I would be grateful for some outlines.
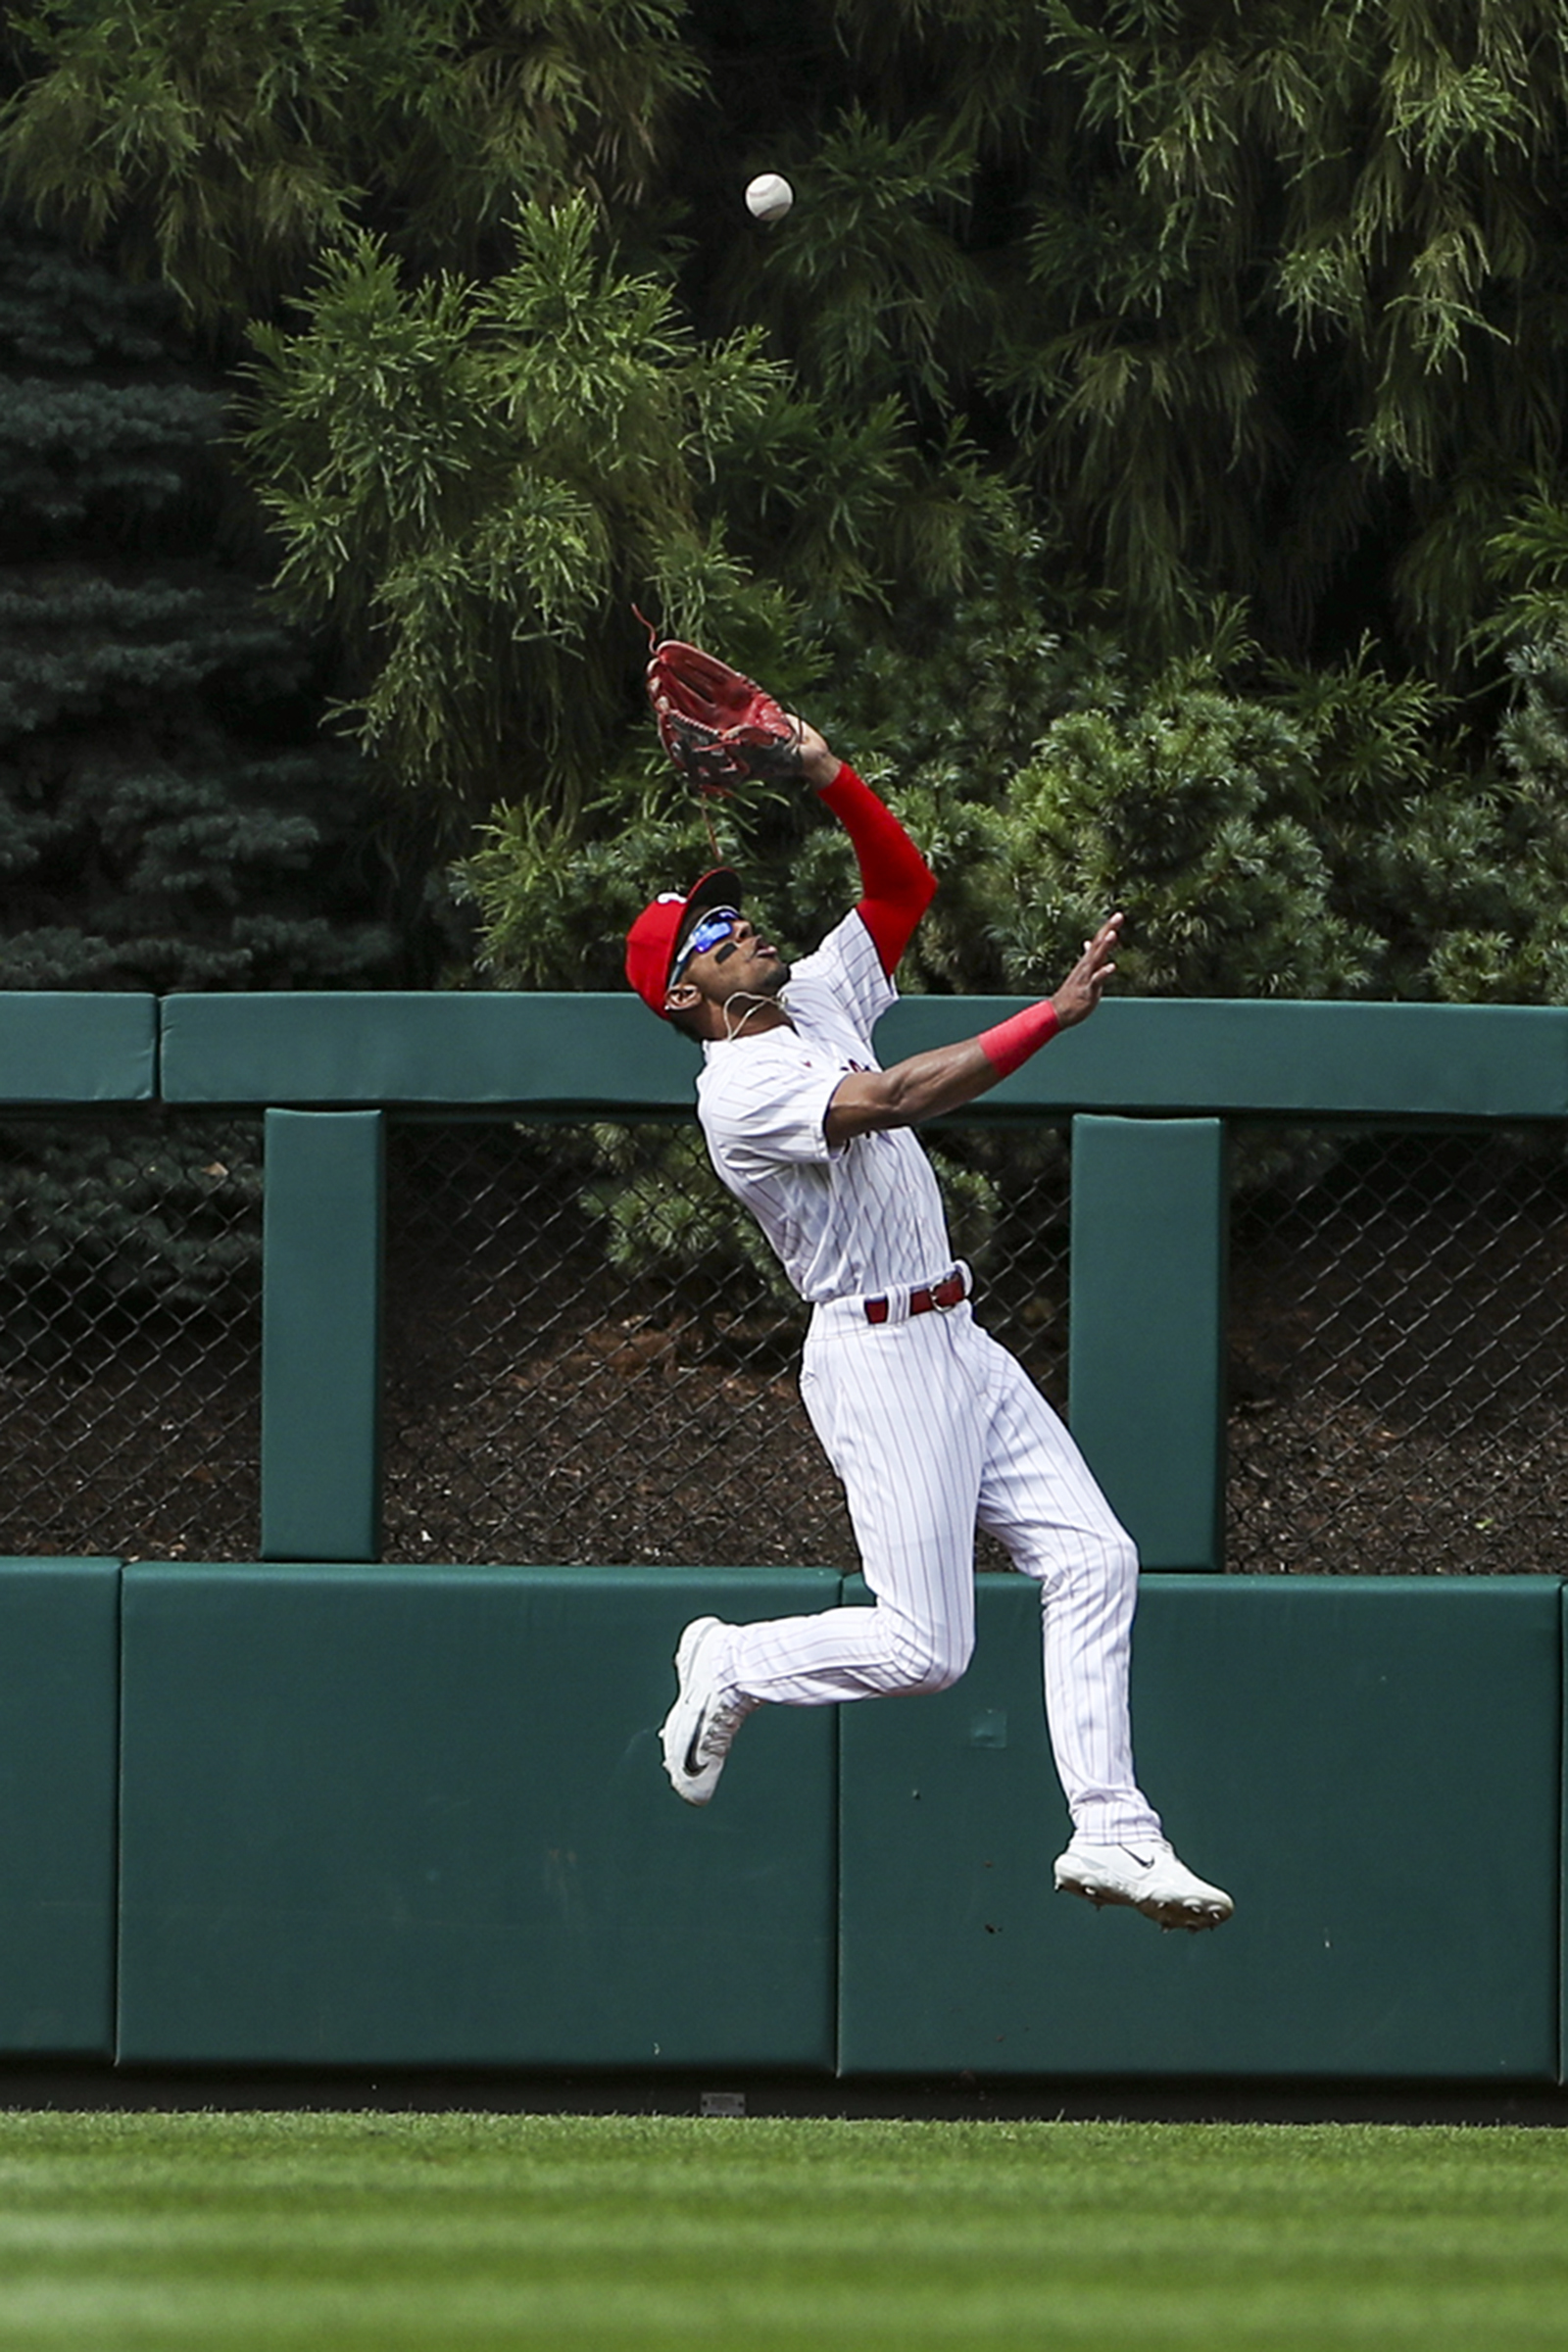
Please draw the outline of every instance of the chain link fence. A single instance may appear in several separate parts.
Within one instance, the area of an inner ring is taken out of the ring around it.
[[[135,1110],[101,1118],[0,1121],[0,1552],[7,1556],[104,1554],[180,1559],[254,1557],[260,1542],[262,1119]]]
[[[1244,1131],[1237,1137],[1231,1269],[1232,1334],[1228,1565],[1250,1572],[1445,1573],[1563,1572],[1568,1562],[1568,1181],[1562,1129],[1546,1126],[1503,1131]]]
[[[799,1401],[795,1376],[807,1318],[742,1214],[716,1185],[693,1126],[393,1127],[388,1171],[386,1550],[393,1559],[857,1564],[843,1500]],[[1005,1145],[976,1133],[939,1143],[956,1246],[997,1288],[994,1322],[1058,1404],[1065,1403],[1066,1152],[1062,1138],[1048,1129]]]
[[[386,1556],[396,1561],[856,1564],[842,1499],[797,1398],[796,1372],[805,1319],[749,1225],[714,1183],[692,1124],[428,1123],[389,1122],[385,1404]],[[1568,1187],[1561,1131],[1242,1129],[1236,1133],[1230,1315],[1232,1354],[1228,1564],[1234,1572],[1488,1573],[1561,1568],[1568,1507]],[[253,1558],[259,1543],[261,1120],[139,1110],[91,1119],[0,1123],[0,1552]],[[1023,1358],[1058,1410],[1066,1407],[1069,1162],[1064,1130],[975,1126],[934,1136],[957,1251],[975,1264],[981,1319]]]

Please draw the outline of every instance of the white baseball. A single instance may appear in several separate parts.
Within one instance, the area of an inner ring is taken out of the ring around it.
[[[765,172],[752,178],[745,191],[745,201],[752,215],[761,222],[771,223],[783,219],[794,203],[794,192],[788,180],[776,172]]]

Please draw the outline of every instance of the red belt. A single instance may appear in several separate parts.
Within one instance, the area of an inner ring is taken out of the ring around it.
[[[908,1312],[911,1316],[934,1310],[948,1310],[961,1303],[967,1295],[963,1274],[955,1271],[934,1285],[913,1290],[908,1293]],[[882,1324],[889,1320],[890,1301],[887,1296],[865,1298],[863,1304],[866,1320],[873,1324]]]

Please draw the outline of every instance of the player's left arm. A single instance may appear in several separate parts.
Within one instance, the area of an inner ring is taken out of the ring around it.
[[[841,760],[815,729],[800,720],[802,773],[846,829],[856,853],[861,876],[861,896],[856,907],[874,943],[884,972],[891,978],[937,888],[936,876],[896,816],[846,761]]]
[[[1113,959],[1124,917],[1115,912],[1085,947],[1084,953],[1057,992],[972,1038],[914,1055],[883,1071],[856,1071],[844,1076],[831,1099],[823,1125],[829,1150],[837,1150],[862,1133],[916,1124],[959,1107],[997,1084],[1062,1030],[1086,1018],[1095,1009],[1115,967]]]

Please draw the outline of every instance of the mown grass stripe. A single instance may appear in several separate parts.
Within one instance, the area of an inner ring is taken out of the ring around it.
[[[275,2346],[495,2348],[554,2344],[638,2351],[734,2342],[763,2352],[821,2344],[1081,2348],[1420,2346],[1421,2352],[1564,2345],[1568,2328],[1568,2142],[1556,2131],[1143,2124],[945,2123],[282,2113],[0,2115],[0,2347],[93,2346],[96,2352],[257,2352]]]

